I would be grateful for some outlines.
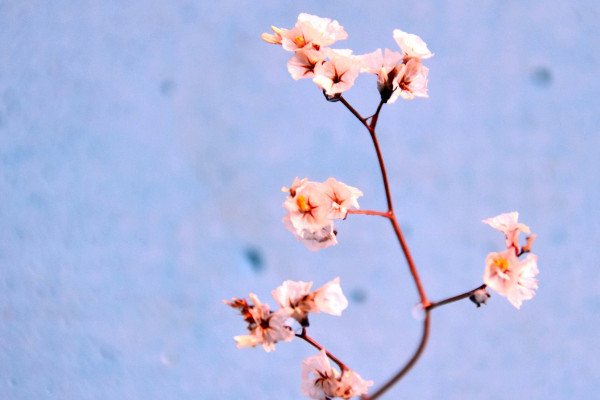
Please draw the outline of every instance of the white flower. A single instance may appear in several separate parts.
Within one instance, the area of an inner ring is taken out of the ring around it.
[[[504,233],[506,237],[506,245],[508,248],[513,247],[518,251],[519,247],[519,232],[525,232],[526,234],[530,234],[530,228],[525,224],[517,222],[518,218],[518,212],[512,212],[508,213],[504,213],[497,216],[481,221]]]
[[[364,395],[368,393],[368,387],[373,386],[373,381],[366,381],[360,377],[360,375],[354,371],[350,370],[345,370],[342,375],[341,379],[340,384],[337,388],[336,392],[336,396],[345,399],[349,399],[353,397]]]
[[[434,54],[430,52],[426,44],[419,36],[412,34],[407,33],[396,28],[393,32],[393,36],[398,45],[401,49],[408,57],[422,59],[427,59],[433,57]]]
[[[485,284],[498,293],[508,298],[509,302],[519,309],[523,300],[530,300],[535,294],[534,289],[538,288],[537,281],[534,277],[539,273],[537,266],[537,256],[530,254],[523,260],[518,259],[513,248],[508,248],[507,250],[497,253],[493,252],[487,256],[485,270],[483,279]]]
[[[343,27],[344,26],[339,25],[338,21],[327,18],[321,18],[317,16],[304,13],[298,15],[297,27],[301,28],[306,42],[309,43],[316,48],[324,46],[330,46],[338,40],[345,40],[348,36]]]
[[[301,234],[303,244],[310,250],[315,251],[326,248],[330,246],[336,245],[338,242],[336,236],[337,232],[333,230],[333,222],[329,220],[329,223],[320,229],[314,232],[311,232],[307,230],[303,230]]]
[[[363,192],[356,188],[349,186],[330,177],[323,184],[323,189],[326,195],[331,199],[332,203],[331,209],[328,217],[333,218],[344,219],[346,216],[349,208],[352,207],[360,209],[357,199],[363,195]]]
[[[319,309],[314,300],[314,295],[309,292],[313,282],[294,281],[288,280],[272,291],[272,296],[279,305],[290,317],[295,319],[303,326],[308,326],[308,321],[307,316],[309,312],[319,313]]]
[[[324,90],[325,94],[329,96],[336,96],[347,90],[353,86],[355,80],[359,74],[362,62],[358,57],[351,55],[349,50],[332,50],[329,55],[330,60],[316,65],[314,69],[314,76],[313,81]]]
[[[314,399],[320,400],[324,400],[331,397],[335,397],[340,383],[339,379],[340,374],[336,369],[332,368],[324,350],[320,350],[318,354],[303,360],[301,366],[302,371],[301,376],[302,380],[301,391],[304,396]]]
[[[302,394],[310,398],[320,400],[325,400],[334,397],[338,397],[346,399],[367,394],[369,386],[373,385],[373,381],[365,381],[356,372],[345,369],[341,375],[337,369],[331,367],[329,360],[324,350],[320,350],[318,354],[302,361],[302,383],[301,390]]]
[[[322,47],[331,45],[338,40],[342,40],[347,38],[347,34],[337,21],[326,18],[322,18],[305,13],[301,13],[294,28],[290,29],[271,27],[275,35],[264,33],[260,36],[265,42],[276,44],[281,44],[285,50],[294,52],[300,50],[313,49],[318,50]]]
[[[295,319],[303,326],[308,326],[308,320],[307,316],[309,312],[317,313],[322,312],[337,316],[341,315],[342,311],[348,306],[348,302],[343,293],[339,284],[340,278],[338,277],[314,291],[310,292],[313,282],[294,281],[288,280],[271,292],[272,296],[280,306],[290,317]]]
[[[261,303],[256,295],[251,293],[249,296],[253,303],[253,306],[246,306],[245,319],[248,323],[248,329],[251,334],[234,337],[238,348],[251,347],[261,344],[266,352],[275,351],[275,344],[279,341],[289,342],[294,339],[295,335],[285,324],[288,316],[282,309],[275,312],[271,312],[269,306]],[[233,303],[225,302],[233,307],[243,309],[240,306],[241,302],[235,302],[240,299],[234,299]]]
[[[341,278],[338,277],[328,282],[314,292],[315,294],[314,300],[319,310],[325,313],[337,316],[340,316],[343,310],[347,308],[348,302],[342,291],[340,284],[339,283]]]

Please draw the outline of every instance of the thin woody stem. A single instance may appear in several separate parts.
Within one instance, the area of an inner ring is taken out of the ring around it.
[[[416,363],[424,351],[429,336],[430,324],[430,316],[429,309],[425,309],[425,318],[423,324],[423,330],[421,340],[417,349],[411,358],[399,372],[373,394],[370,396],[362,396],[362,400],[374,400],[379,397],[400,380]]]
[[[357,214],[372,215],[383,216],[381,217],[391,218],[391,216],[389,212],[384,212],[369,210],[348,210],[347,213],[350,214]]]
[[[382,108],[383,104],[386,104],[382,101],[381,100],[374,115],[370,117],[371,121],[369,125],[369,127],[374,130],[377,123],[379,114]]]
[[[392,211],[390,211],[391,215],[390,220],[401,246],[409,267],[412,276],[420,296],[421,302],[424,308],[427,308],[430,304],[421,281],[415,264],[413,260],[407,244],[403,234],[397,221],[395,216]]]
[[[349,369],[347,366],[336,357],[334,356],[322,346],[317,342],[306,334],[306,330],[304,327],[301,334],[296,334],[297,337],[301,338],[319,350],[324,350],[328,358],[329,358],[333,361],[338,365],[342,372]]]
[[[387,217],[391,222],[409,267],[412,276],[418,291],[425,313],[425,317],[421,339],[418,347],[413,355],[405,365],[401,368],[399,372],[395,375],[371,396],[362,396],[362,400],[373,400],[379,397],[402,378],[416,363],[425,349],[429,334],[430,324],[429,302],[422,284],[415,264],[413,260],[407,244],[393,210],[393,206],[390,189],[382,153],[377,138],[375,129],[378,121],[379,114],[384,103],[380,102],[375,113],[370,119],[370,124],[342,97],[339,98],[342,102],[359,120],[369,131],[377,156],[384,185],[388,209],[388,213],[372,212],[366,212],[363,214],[379,215]]]
[[[340,96],[339,99],[354,116],[368,129],[369,129],[369,125],[367,123],[365,118],[364,118],[347,102],[343,96]]]
[[[367,126],[368,131],[369,130],[376,152],[381,172],[385,190],[386,198],[387,203],[389,212],[393,212],[393,207],[390,188],[389,185],[387,175],[383,158],[376,135],[374,127]]]
[[[485,289],[487,286],[486,284],[482,284],[482,285],[474,289],[469,291],[449,298],[436,302],[431,303],[425,307],[427,311],[428,310],[431,310],[435,308],[440,306],[458,301],[466,298],[469,297],[479,290]]]

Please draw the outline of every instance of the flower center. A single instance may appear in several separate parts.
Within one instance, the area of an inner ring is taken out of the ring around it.
[[[311,209],[310,205],[308,204],[306,198],[303,196],[301,195],[297,197],[296,202],[297,205],[299,209],[303,212],[309,212]]]
[[[508,260],[507,260],[503,258],[500,258],[493,261],[494,266],[495,265],[499,268],[500,268],[502,272],[505,272],[508,268],[509,265]]]
[[[305,46],[306,44],[305,40],[303,36],[302,36],[299,35],[294,38],[294,42],[297,46],[301,48]]]

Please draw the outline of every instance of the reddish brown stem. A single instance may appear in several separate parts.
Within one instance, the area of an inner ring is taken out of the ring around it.
[[[430,303],[428,306],[424,307],[428,310],[431,310],[437,307],[454,302],[467,298],[479,290],[485,289],[487,286],[486,284],[482,284],[482,285],[474,289],[469,291],[449,298],[436,302]]]
[[[399,372],[395,375],[371,396],[363,396],[363,400],[374,400],[380,396],[396,383],[413,367],[420,357],[424,350],[429,336],[430,317],[429,308],[430,304],[427,297],[416,267],[401,229],[394,213],[392,199],[384,161],[375,130],[379,114],[384,103],[380,102],[375,113],[370,119],[370,124],[342,97],[339,98],[342,102],[359,120],[369,131],[376,153],[383,181],[388,208],[388,213],[374,212],[364,212],[364,214],[379,215],[387,217],[390,221],[400,244],[419,294],[421,302],[426,314],[420,343],[414,354]]]
[[[304,327],[301,334],[296,334],[297,337],[301,338],[319,350],[324,350],[328,358],[329,358],[337,364],[342,372],[350,369],[346,365],[333,355],[317,342],[306,334],[306,330]]]
[[[384,212],[369,210],[348,210],[347,214],[357,214],[372,215],[383,216],[381,217],[391,218],[391,214],[388,212]]]
[[[405,376],[416,363],[424,351],[429,336],[430,324],[430,314],[428,309],[425,309],[425,318],[423,322],[423,330],[420,343],[417,349],[413,355],[403,368],[387,382],[374,393],[370,396],[362,396],[362,400],[375,400],[383,394],[401,379]]]

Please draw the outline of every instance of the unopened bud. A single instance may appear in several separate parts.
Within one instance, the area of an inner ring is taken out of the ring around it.
[[[484,289],[479,289],[469,296],[469,298],[472,302],[476,304],[478,308],[483,304],[487,304],[487,300],[491,297],[491,295],[487,290],[486,288],[482,288]]]

